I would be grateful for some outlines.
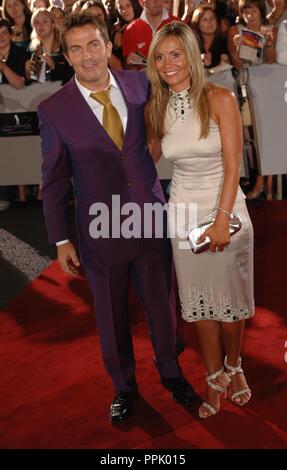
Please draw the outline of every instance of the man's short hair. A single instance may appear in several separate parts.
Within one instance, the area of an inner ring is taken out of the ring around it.
[[[85,26],[91,26],[95,29],[99,30],[102,38],[106,45],[110,41],[107,29],[105,25],[90,14],[83,12],[84,13],[75,14],[71,15],[65,22],[64,26],[61,33],[61,41],[63,52],[67,54],[67,50],[66,37],[67,32],[73,29],[79,29]]]

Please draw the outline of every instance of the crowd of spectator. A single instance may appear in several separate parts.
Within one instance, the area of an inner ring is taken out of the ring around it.
[[[60,37],[65,18],[80,11],[84,11],[94,16],[106,26],[113,45],[113,51],[109,64],[111,69],[126,69],[141,70],[145,68],[148,51],[154,32],[167,23],[176,20],[186,22],[196,34],[202,55],[202,60],[206,70],[228,64],[232,65],[242,107],[246,115],[247,100],[242,91],[245,85],[246,67],[255,63],[277,63],[287,66],[287,0],[102,0],[6,0],[0,1],[0,84],[9,84],[16,89],[21,89],[36,81],[42,83],[48,80],[66,82],[73,76],[73,71],[67,62],[62,50]],[[248,59],[241,54],[242,46],[249,44],[242,32],[244,28],[262,35],[262,50],[257,55],[256,60]],[[252,199],[257,197],[267,189],[267,198],[272,200],[272,177],[268,177],[265,184],[263,177],[258,176],[253,189],[247,196]],[[245,119],[244,123],[244,133],[246,142],[252,142],[252,124]],[[1,187],[0,192],[0,211],[10,206],[5,192],[7,188]],[[19,188],[19,201],[26,201],[25,188]],[[255,160],[250,146],[249,161]]]

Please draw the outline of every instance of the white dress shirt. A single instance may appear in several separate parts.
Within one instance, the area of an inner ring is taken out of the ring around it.
[[[109,70],[109,86],[111,86],[110,93],[111,102],[117,110],[121,119],[124,131],[125,132],[126,130],[128,115],[127,107],[120,89],[115,79]],[[80,83],[75,75],[75,82],[80,92],[95,115],[99,121],[102,126],[103,120],[103,112],[104,106],[90,96],[93,91],[87,88]],[[56,242],[56,246],[60,246],[70,241],[68,239]]]
[[[117,110],[119,114],[123,126],[124,132],[126,131],[127,121],[128,116],[126,104],[123,97],[120,89],[118,85],[110,71],[109,72],[109,84],[107,88],[111,85],[110,94],[110,98],[113,105]],[[103,112],[104,106],[90,96],[93,91],[88,89],[82,85],[75,76],[75,82],[79,90],[89,106],[101,124],[102,126],[103,120]]]
[[[139,18],[148,24],[152,30],[153,34],[154,35],[157,30],[157,29],[159,25],[155,26],[150,23],[149,23],[148,19],[146,15],[145,9],[144,8]],[[162,16],[161,20],[159,24],[165,20],[166,20],[169,18],[169,14],[167,9],[163,8]]]

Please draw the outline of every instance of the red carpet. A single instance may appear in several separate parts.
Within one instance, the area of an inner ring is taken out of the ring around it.
[[[152,352],[141,310],[132,295],[132,311],[137,362],[137,377],[142,397],[136,401],[134,417],[127,423],[114,428],[107,419],[108,407],[113,396],[113,387],[102,366],[94,317],[91,308],[91,299],[85,282],[81,279],[71,280],[62,273],[56,261],[1,313],[0,322],[1,339],[0,362],[1,384],[0,415],[0,449],[33,448],[51,449],[56,448],[215,448],[287,448],[287,410],[286,403],[287,349],[286,269],[287,265],[286,235],[287,231],[286,200],[270,203],[261,202],[251,205],[250,210],[255,229],[255,267],[257,316],[248,322],[244,345],[244,365],[253,396],[249,406],[241,409],[223,400],[221,413],[215,417],[202,421],[197,418],[197,404],[190,408],[183,408],[170,399],[170,395],[160,384],[152,362]],[[192,325],[180,323],[187,346],[180,360],[184,373],[202,397],[204,392],[204,371]]]

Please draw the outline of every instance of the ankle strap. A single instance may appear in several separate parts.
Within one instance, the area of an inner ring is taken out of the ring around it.
[[[225,356],[224,362],[224,366],[225,366],[228,372],[228,374],[230,377],[236,374],[237,373],[244,373],[242,368],[241,367],[242,360],[240,356],[238,360],[238,364],[236,367],[230,366],[227,362],[227,356]]]
[[[224,372],[224,367],[222,367],[222,368],[210,375],[207,375],[206,377],[206,381],[209,386],[215,390],[221,392],[225,391],[225,388],[221,386],[218,384],[214,384],[212,381],[216,379],[220,374]]]

